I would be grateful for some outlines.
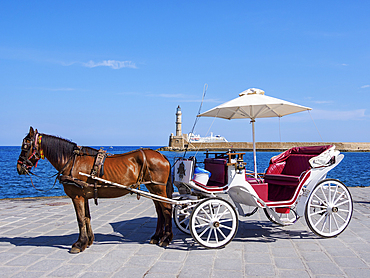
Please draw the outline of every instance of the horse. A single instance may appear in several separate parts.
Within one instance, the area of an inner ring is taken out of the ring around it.
[[[72,246],[69,252],[74,254],[82,252],[94,242],[94,236],[91,226],[91,219],[88,200],[94,198],[114,198],[123,196],[129,193],[129,190],[107,185],[100,181],[95,184],[91,178],[79,174],[80,172],[91,173],[97,155],[99,151],[89,147],[80,147],[75,143],[62,138],[46,134],[42,134],[30,127],[29,133],[23,139],[21,152],[17,164],[18,175],[28,175],[32,168],[37,166],[38,160],[46,158],[58,172],[58,177],[64,188],[66,195],[70,197],[74,206],[79,229],[79,238]],[[167,158],[159,152],[149,149],[139,149],[128,153],[106,156],[103,166],[103,172],[100,178],[129,187],[135,187],[145,184],[149,192],[165,198],[172,198],[173,188],[171,178],[171,166]],[[172,204],[153,200],[158,218],[156,230],[150,241],[150,244],[157,244],[162,247],[168,246],[173,239],[172,226]]]

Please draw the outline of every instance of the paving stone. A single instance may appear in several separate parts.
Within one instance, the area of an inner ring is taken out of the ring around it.
[[[246,264],[245,267],[245,273],[247,276],[251,276],[270,277],[276,277],[277,273],[276,274],[275,268],[273,264]]]
[[[329,262],[307,262],[307,264],[311,272],[315,275],[320,275],[324,274],[329,275],[343,275],[343,273],[335,263]]]
[[[273,262],[269,253],[265,253],[257,252],[255,253],[248,253],[244,255],[244,258],[246,263],[255,264],[270,264]]]
[[[182,268],[180,274],[179,272],[178,278],[187,278],[204,277],[210,277],[212,269],[211,267],[200,267],[202,268],[196,267],[192,267],[188,266],[190,267],[184,267]]]
[[[305,270],[287,269],[278,269],[279,277],[286,278],[309,278],[311,277],[309,273]],[[332,276],[331,276],[332,278],[334,277]]]
[[[241,258],[237,259],[233,258],[216,258],[214,263],[214,267],[212,268],[219,270],[227,270],[238,271],[242,271],[243,267]]]
[[[245,277],[243,272],[241,271],[237,271],[223,270],[215,269],[210,277],[215,278],[241,278]],[[208,277],[206,276],[194,276],[197,277]]]
[[[143,264],[144,265],[141,265],[146,267],[133,266],[135,267],[130,266],[126,266],[119,269],[112,277],[116,278],[127,277],[144,277],[144,276],[148,271],[148,266]]]
[[[160,274],[173,274],[175,275],[179,273],[181,268],[183,264],[182,262],[170,262],[170,263],[166,261],[158,261],[151,267],[148,273],[149,274],[159,273]]]
[[[274,258],[275,264],[277,268],[282,269],[299,269],[304,270],[305,268],[305,267],[302,261],[298,257],[296,258]]]
[[[366,262],[365,264],[363,261],[363,260],[357,257],[333,257],[333,258],[335,262],[339,267],[346,268],[367,268]]]
[[[31,265],[26,268],[26,271],[35,272],[40,271],[40,270],[44,272],[49,272],[55,269],[64,263],[64,261],[62,260],[56,260],[44,258],[45,259],[40,260],[37,262]]]

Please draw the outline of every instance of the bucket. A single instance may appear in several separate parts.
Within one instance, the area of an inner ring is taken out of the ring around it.
[[[194,171],[193,181],[202,185],[206,185],[208,181],[211,174],[210,172],[204,169],[197,167],[196,167]]]

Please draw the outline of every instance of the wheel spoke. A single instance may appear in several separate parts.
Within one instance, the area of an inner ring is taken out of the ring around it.
[[[324,219],[325,215],[326,214],[322,215],[315,225],[314,224],[315,227]]]
[[[217,215],[217,218],[220,219],[227,214],[231,212],[229,210],[225,208],[225,209],[222,213],[221,215]]]
[[[345,220],[340,214],[335,214],[340,218],[345,222],[346,222],[346,218]]]
[[[207,216],[210,221],[212,218],[207,211],[203,208],[201,208],[201,209],[206,216]],[[212,211],[212,209],[210,210]],[[210,213],[212,214],[212,212]]]
[[[326,204],[326,202],[324,201],[315,193],[313,197],[316,197],[319,201],[319,203]],[[324,196],[325,196],[325,195],[324,194]]]
[[[200,235],[199,233],[199,237],[202,237],[207,231],[208,229],[209,231],[210,227],[206,227],[201,233]]]
[[[328,216],[327,214],[325,217],[325,219],[322,226],[321,231],[322,233],[324,229],[325,228]]]
[[[182,221],[179,222],[180,224],[184,224],[185,221],[189,220],[189,216],[185,217]]]
[[[326,203],[328,203],[328,202],[325,192],[324,194],[323,186],[320,186],[320,189],[325,199]]]
[[[344,190],[340,195],[333,203],[335,206],[336,204],[346,192]]]
[[[335,190],[332,200],[335,200],[335,197],[337,193],[338,189],[338,184],[336,184]],[[334,203],[334,202],[333,201],[333,203]]]
[[[338,211],[343,212],[349,213],[351,211],[344,209],[342,209],[338,208]]]
[[[217,244],[219,242],[217,234],[217,230],[215,229],[213,229],[214,234],[215,236],[215,240]]]
[[[210,228],[209,231],[210,229],[207,239],[207,243],[209,243],[210,239],[213,229]]]
[[[328,206],[318,205],[309,205],[312,207],[326,209],[327,207]]]
[[[227,226],[223,225],[220,224],[219,226],[220,228],[224,228],[230,230],[232,230],[232,227]]]
[[[313,216],[327,211],[325,210],[321,210],[319,211],[315,211],[315,212],[310,214],[310,216]]]
[[[338,207],[349,202],[350,202],[350,200],[346,200],[338,204],[335,205]]]
[[[217,231],[224,237],[222,238],[226,239],[226,237],[220,228],[219,226],[217,229]]]
[[[209,222],[209,219],[206,219],[202,217],[197,215],[196,218],[198,220],[200,220],[207,223]]]
[[[333,216],[334,221],[338,231],[339,227],[339,226],[337,221],[335,217],[335,214],[331,215]]]

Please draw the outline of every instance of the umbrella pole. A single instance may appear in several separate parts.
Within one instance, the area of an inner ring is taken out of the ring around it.
[[[252,128],[253,144],[253,149],[254,165],[254,174],[256,180],[257,178],[257,169],[256,156],[256,152],[255,135],[255,124],[254,126],[255,120],[253,119],[251,120],[252,124]]]

